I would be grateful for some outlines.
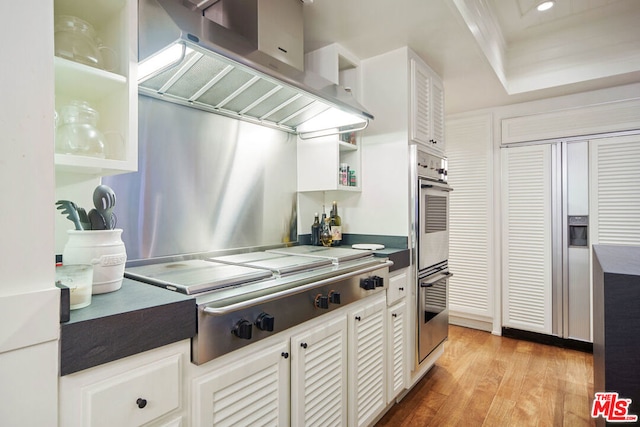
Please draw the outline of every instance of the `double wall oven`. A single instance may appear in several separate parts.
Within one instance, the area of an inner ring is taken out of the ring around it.
[[[449,195],[452,190],[447,181],[447,159],[422,151],[414,146],[412,152],[414,191],[414,210],[416,266],[417,327],[416,344],[416,365],[419,366],[431,352],[448,337],[448,280],[451,275],[448,266],[449,240]]]

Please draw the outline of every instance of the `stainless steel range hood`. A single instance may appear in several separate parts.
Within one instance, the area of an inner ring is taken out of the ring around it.
[[[172,102],[257,123],[295,133],[304,138],[364,129],[373,116],[357,103],[349,91],[315,74],[302,71],[302,5],[299,0],[280,0],[267,2],[261,0],[139,0],[139,93]],[[265,35],[272,37],[274,31],[264,29],[268,23],[273,21],[274,15],[280,16],[281,23],[296,25],[301,30],[292,32],[285,28],[278,28],[284,39],[299,43],[299,61],[296,67],[284,62],[291,53],[289,47],[283,48],[279,45],[268,46],[262,41]],[[268,17],[264,17],[265,8],[270,8]]]

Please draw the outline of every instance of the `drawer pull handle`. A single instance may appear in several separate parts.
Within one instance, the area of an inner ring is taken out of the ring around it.
[[[138,408],[142,409],[146,407],[147,403],[147,400],[142,398],[138,398],[136,401]]]

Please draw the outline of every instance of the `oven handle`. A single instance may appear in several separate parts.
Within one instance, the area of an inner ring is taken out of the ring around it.
[[[205,306],[203,310],[205,314],[214,315],[220,315],[246,308],[262,303],[277,299],[290,295],[302,292],[337,281],[346,279],[386,267],[392,267],[393,261],[388,260],[383,263],[347,273],[318,281],[313,282],[308,284],[259,297],[222,307],[217,308]]]
[[[424,189],[427,188],[433,188],[437,190],[445,191],[450,192],[454,190],[451,187],[446,184],[438,184],[434,183],[432,184],[422,184],[421,183],[420,188]]]
[[[440,273],[435,276],[431,276],[430,281],[420,282],[420,287],[423,288],[428,287],[432,287],[435,283],[444,278],[448,278],[454,275],[452,274],[454,273],[446,272],[442,272],[444,273]]]

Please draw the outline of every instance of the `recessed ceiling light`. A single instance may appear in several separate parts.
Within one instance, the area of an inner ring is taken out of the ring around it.
[[[544,11],[551,9],[554,6],[555,2],[555,1],[550,0],[548,1],[543,1],[539,3],[536,7],[537,10],[541,12]]]

